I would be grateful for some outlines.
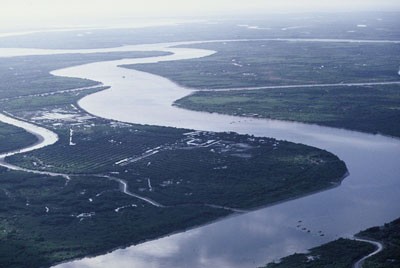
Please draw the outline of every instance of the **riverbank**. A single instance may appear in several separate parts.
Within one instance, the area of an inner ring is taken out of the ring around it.
[[[291,202],[282,204],[238,217],[231,221],[224,221],[199,229],[153,241],[124,250],[118,250],[110,254],[92,259],[85,259],[73,264],[95,266],[95,262],[101,261],[121,264],[125,259],[120,254],[130,254],[126,258],[139,267],[148,254],[140,254],[142,248],[157,247],[162,243],[170,243],[184,251],[170,254],[167,259],[151,256],[165,265],[166,261],[171,266],[180,266],[178,260],[186,254],[192,266],[196,267],[196,259],[190,259],[191,254],[182,249],[184,243],[186,248],[196,251],[198,247],[214,248],[216,241],[230,241],[221,230],[228,223],[235,227],[236,234],[245,219],[254,221],[254,215],[268,214],[269,223],[265,218],[262,225],[274,229],[274,234],[269,233],[264,241],[271,242],[271,252],[280,251],[277,255],[271,254],[271,259],[286,251],[284,244],[280,244],[274,237],[290,235],[292,240],[301,242],[301,246],[296,245],[296,249],[305,249],[305,245],[330,240],[338,233],[354,233],[361,229],[360,224],[368,226],[368,220],[357,212],[365,210],[359,207],[363,202],[353,202],[349,189],[356,190],[356,197],[371,199],[371,186],[377,176],[376,171],[383,169],[381,165],[378,169],[376,163],[384,166],[396,174],[391,163],[379,161],[381,153],[386,154],[397,146],[397,142],[389,138],[303,124],[250,118],[244,119],[214,114],[192,112],[172,107],[169,105],[179,97],[187,95],[190,91],[180,87],[168,80],[160,77],[132,70],[126,70],[112,66],[128,64],[137,61],[123,60],[53,72],[60,75],[83,77],[99,81],[112,87],[108,90],[84,98],[78,103],[85,109],[98,116],[132,123],[136,122],[170,126],[219,131],[232,131],[260,136],[272,136],[324,148],[339,154],[348,162],[351,175],[341,187]],[[310,230],[324,229],[325,237],[306,236],[286,228],[295,224],[300,219],[306,219]],[[259,246],[260,242],[252,232],[247,231],[246,235],[241,236],[244,242],[258,244],[251,249],[260,248],[251,255],[261,259],[260,249],[267,250]],[[327,211],[315,204],[324,204],[333,208],[334,213],[328,217],[320,217]],[[233,267],[243,265],[242,261],[230,255],[229,265]],[[351,222],[351,218],[347,217],[348,213],[356,214],[367,221]],[[270,218],[281,214],[290,215],[289,220],[285,215],[286,223],[282,219],[271,223]],[[375,151],[374,160],[364,157],[372,147]],[[175,54],[187,51],[184,58],[188,58],[187,54],[197,52],[193,50],[175,50]],[[102,69],[107,70],[107,78],[101,73]],[[393,176],[389,175],[385,178],[392,182]],[[165,58],[165,60],[179,59],[176,55],[172,58]],[[115,98],[115,96],[126,96],[123,100]],[[156,110],[161,110],[163,115],[157,114]],[[340,209],[335,205],[340,200]],[[368,166],[368,172],[365,172],[364,166]],[[164,59],[156,58],[155,63]],[[385,157],[381,159],[394,159],[391,157]],[[113,106],[113,111],[106,108]],[[350,209],[343,211],[343,206]],[[138,116],[146,113],[146,117]],[[368,188],[360,187],[367,184]],[[280,225],[280,230],[274,225]],[[381,200],[378,193],[377,200]],[[90,70],[96,69],[96,73]]]
[[[35,220],[29,217],[17,217],[18,223],[11,224],[19,229],[15,234],[7,236],[8,244],[14,245],[14,240],[23,241],[29,252],[34,250],[38,254],[26,254],[34,265],[47,265],[64,260],[105,252],[125,244],[139,243],[171,234],[180,230],[192,230],[193,226],[201,226],[232,213],[231,209],[221,208],[217,205],[206,205],[213,201],[205,196],[203,201],[197,204],[186,197],[184,201],[188,205],[170,204],[168,208],[148,206],[148,202],[142,202],[127,196],[116,194],[122,179],[118,179],[119,186],[109,181],[106,175],[68,174],[71,179],[67,185],[59,186],[57,177],[50,183],[48,178],[40,178],[46,189],[42,194],[31,195],[34,180],[21,176],[29,181],[27,186],[20,179],[11,184],[3,184],[3,188],[20,199],[23,195],[27,199],[17,203],[18,209],[29,215],[33,213],[38,214]],[[195,132],[181,136],[189,130],[133,125],[89,117],[82,111],[76,111],[77,92],[72,90],[51,94],[42,94],[17,98],[14,102],[23,102],[28,98],[42,114],[31,111],[28,106],[17,108],[12,99],[7,105],[17,113],[54,129],[59,138],[57,144],[25,155],[29,159],[33,154],[36,165],[25,166],[34,170],[25,169],[15,166],[18,170],[31,172],[35,175],[52,175],[59,176],[66,173],[50,173],[58,171],[90,172],[92,166],[88,161],[96,158],[96,164],[103,163],[98,157],[104,155],[108,172],[121,173],[111,175],[126,177],[132,190],[143,188],[144,184],[135,181],[136,177],[125,175],[123,171],[132,168],[137,172],[141,168],[124,166],[119,169],[111,165],[135,154],[145,152],[148,147],[157,148],[162,143],[166,143],[171,151],[172,145],[185,151],[190,150],[190,157],[185,158],[195,161],[188,166],[193,166],[203,160],[195,158],[205,154],[213,167],[224,167],[224,163],[218,160],[219,154],[223,157],[229,157],[228,164],[233,160],[241,170],[248,170],[251,176],[251,168],[241,168],[238,164],[248,162],[266,149],[281,157],[288,180],[288,168],[292,157],[298,159],[291,164],[299,169],[294,174],[300,173],[300,168],[319,166],[321,170],[325,164],[338,172],[344,167],[338,159],[328,157],[329,153],[314,148],[277,141],[273,139],[251,137],[225,133],[218,134]],[[168,159],[175,159],[182,164],[182,156],[171,157],[167,156],[160,159],[146,158],[145,165],[151,160],[154,169],[161,165],[164,177],[152,175],[152,187],[156,193],[161,191],[177,198],[177,184],[166,192],[160,186],[167,175],[174,179],[182,171],[175,168],[171,170],[169,166],[176,167],[180,165],[168,163]],[[318,179],[319,171],[311,172],[302,170],[302,175],[297,178],[317,182],[311,186],[321,188],[324,182]],[[63,232],[62,241],[57,241],[55,249],[46,245],[52,240],[52,232]],[[75,152],[65,154],[65,149],[80,152],[78,162],[83,168],[78,170],[69,166],[76,156]],[[153,222],[149,230],[132,230],[132,225],[145,226],[140,222],[142,218]],[[59,113],[72,115],[77,119],[59,124]],[[1,262],[9,265],[10,258],[21,251],[16,248]],[[30,236],[24,226],[29,226],[37,232],[37,237]],[[227,173],[238,173],[221,168],[218,172],[220,176],[226,177]],[[327,182],[339,183],[341,179],[327,176]],[[129,150],[123,153],[119,146],[122,142]],[[229,205],[231,201],[221,198],[222,205]],[[191,181],[192,192],[196,194],[195,181]],[[53,231],[48,227],[57,221],[57,228]],[[63,200],[69,200],[74,199],[71,205],[65,205]],[[12,172],[2,178],[18,176]],[[41,171],[41,162],[46,165],[46,171]],[[214,179],[215,174],[207,174],[207,178]],[[273,170],[279,174],[276,168],[279,164],[275,162]],[[140,144],[144,148],[135,149],[135,144]],[[93,231],[92,221],[96,221],[97,226]],[[74,131],[71,145],[71,127]],[[298,158],[292,155],[298,149]],[[253,165],[258,161],[267,164],[263,159],[258,159]],[[341,167],[333,165],[335,159]],[[99,90],[90,88],[87,93]],[[114,232],[110,234],[109,229],[112,225]],[[323,158],[312,153],[317,151]],[[21,263],[25,263],[25,259],[20,257]],[[18,189],[22,187],[24,190],[21,194]],[[145,191],[144,196],[153,194]],[[210,166],[203,170],[213,170]],[[96,246],[92,245],[93,241],[97,241]],[[247,154],[242,160],[241,154]],[[116,152],[115,159],[111,152]],[[130,229],[128,236],[125,229]],[[79,242],[75,241],[78,233]],[[207,142],[212,138],[213,144]],[[79,241],[84,237],[86,242]],[[85,95],[85,91],[77,93]],[[235,196],[237,202],[242,201]],[[228,152],[218,152],[223,149]],[[259,199],[255,204],[261,204]],[[78,243],[81,248],[75,248]],[[214,153],[207,152],[214,149]],[[47,155],[50,159],[43,159]],[[123,189],[126,194],[131,193]],[[240,156],[230,155],[236,153]],[[102,191],[96,187],[101,186]],[[163,202],[167,200],[158,198]],[[111,147],[101,148],[106,145]]]
[[[278,261],[264,266],[264,268],[291,268],[295,267],[302,268],[317,268],[324,267],[347,268],[352,267],[353,264],[359,259],[373,251],[376,248],[371,244],[355,240],[346,239],[340,238],[340,239],[330,242],[321,246],[310,249],[307,253],[299,253],[285,257]]]
[[[163,62],[155,64],[143,64],[125,65],[124,67],[151,73],[165,77],[182,86],[198,90],[192,94],[175,101],[175,105],[186,109],[246,117],[263,118],[294,121],[365,132],[400,137],[399,81],[398,66],[400,47],[399,43],[369,43],[361,41],[357,43],[343,40],[309,40],[259,40],[231,42],[209,42],[201,44],[187,44],[186,47],[215,50],[219,52],[208,57],[175,62]],[[304,53],[311,50],[314,53]]]
[[[400,83],[377,84],[360,84],[356,86],[340,85],[334,86],[310,85],[309,87],[295,86],[288,88],[283,87],[249,90],[242,89],[226,91],[201,91],[176,101],[175,105],[182,108],[213,113],[218,113],[246,117],[265,118],[294,121],[359,131],[375,134],[379,133],[390,136],[400,137],[400,121],[396,118],[400,118],[400,110],[396,108],[400,102],[399,88],[400,90]]]
[[[130,264],[140,267],[140,261],[150,257],[161,265],[178,266],[183,264],[182,260],[194,267],[200,265],[196,257],[202,248],[208,250],[201,255],[206,257],[205,261],[210,265],[217,264],[214,256],[224,256],[224,263],[232,267],[246,267],[254,264],[254,260],[265,263],[265,251],[271,252],[270,258],[276,258],[289,251],[300,250],[330,239],[337,233],[345,233],[360,229],[360,224],[371,226],[371,222],[389,217],[395,212],[397,196],[396,189],[393,185],[397,164],[398,142],[389,138],[295,123],[267,120],[243,119],[239,118],[190,112],[175,108],[169,108],[175,97],[188,94],[188,90],[181,88],[167,80],[159,77],[115,67],[117,65],[140,60],[125,60],[70,68],[65,72],[73,76],[98,76],[99,80],[112,88],[85,98],[88,102],[90,97],[101,96],[98,105],[102,105],[104,117],[114,117],[121,121],[143,120],[144,124],[170,124],[175,127],[192,126],[196,129],[203,129],[217,131],[233,131],[261,136],[271,136],[320,147],[336,153],[349,163],[350,175],[341,187],[250,213],[190,231],[139,245],[126,250],[115,251],[111,255],[119,257],[106,256],[98,258],[111,260],[117,266],[124,260],[118,253],[129,251]],[[167,255],[160,256],[155,252],[140,249],[159,247],[166,243],[180,250],[166,251]],[[172,59],[187,58],[193,57],[192,53],[201,53],[201,55],[210,55],[210,51],[202,51],[179,49],[174,53],[183,53]],[[368,206],[373,212],[367,214],[358,214],[365,209],[363,200],[372,200],[376,202],[374,207]],[[296,224],[300,218],[309,230],[310,234],[296,230]],[[385,186],[385,198],[383,201],[380,192],[372,191]],[[233,231],[240,240],[240,245],[230,240]],[[281,238],[290,238],[292,247],[288,249]],[[127,108],[134,97],[138,98],[137,105],[130,105],[132,111]],[[117,100],[109,97],[109,92],[125,98]],[[313,234],[322,229],[324,237],[318,237]],[[379,181],[380,187],[370,187],[377,184],[376,177],[385,178]],[[144,60],[148,62],[162,60],[158,57]],[[244,252],[250,256],[244,260],[238,257],[243,256]],[[326,215],[326,207],[330,207],[329,216]],[[214,247],[221,244],[225,245],[218,250]],[[351,199],[352,196],[357,196],[357,202]],[[160,109],[162,114],[152,113]],[[110,114],[111,107],[117,110]],[[352,222],[351,218],[357,218],[357,222]],[[246,248],[252,248],[251,252],[247,252]],[[381,177],[383,169],[386,175]],[[369,153],[372,148],[375,154]],[[225,246],[230,244],[229,251]],[[164,61],[172,58],[164,57]],[[149,117],[137,116],[144,114]],[[354,217],[348,218],[351,213]],[[188,120],[179,121],[183,118]]]
[[[10,116],[4,113],[0,113],[0,121],[4,123],[12,125],[16,127],[24,129],[26,132],[30,133],[35,136],[37,140],[33,143],[26,147],[21,148],[0,154],[0,159],[4,159],[6,157],[21,153],[24,153],[39,149],[53,144],[57,142],[58,138],[57,134],[47,129],[16,118]]]
[[[341,267],[345,268],[350,267],[356,268],[383,267],[391,268],[397,267],[400,263],[400,219],[398,219],[379,227],[372,227],[357,234],[354,239],[340,239],[309,250],[309,252],[302,254],[297,254],[286,257],[275,263],[270,263],[264,267],[269,268],[304,267],[310,268],[317,267],[330,267],[330,265],[334,265],[339,268]]]

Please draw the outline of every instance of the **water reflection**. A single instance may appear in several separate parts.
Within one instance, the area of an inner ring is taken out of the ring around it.
[[[60,75],[93,79],[110,86],[110,89],[86,97],[78,103],[86,110],[101,117],[136,123],[169,126],[212,131],[235,131],[240,133],[271,137],[310,145],[325,149],[336,154],[345,161],[351,174],[340,187],[295,200],[220,221],[206,226],[128,248],[115,251],[105,255],[64,264],[56,267],[231,267],[255,267],[295,252],[299,252],[341,236],[349,236],[364,228],[382,224],[400,216],[400,178],[400,144],[399,140],[386,137],[299,123],[257,119],[248,119],[222,115],[187,111],[171,106],[172,102],[192,92],[179,86],[164,78],[141,72],[115,67],[118,65],[194,58],[212,55],[213,51],[179,48],[170,48],[162,45],[141,46],[142,50],[170,51],[176,54],[169,56],[95,63],[59,70],[52,73]],[[126,46],[112,51],[126,51]]]

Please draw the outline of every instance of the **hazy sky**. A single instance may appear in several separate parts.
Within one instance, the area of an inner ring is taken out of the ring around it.
[[[74,21],[81,19],[91,19],[105,17],[131,16],[135,17],[140,16],[146,17],[193,16],[224,14],[235,14],[257,12],[258,14],[262,12],[290,12],[313,11],[342,11],[357,10],[361,11],[368,10],[400,10],[400,0],[1,0],[0,17],[0,23],[3,28],[6,25],[12,26],[32,23],[35,22],[46,22],[53,21],[56,23],[64,23],[69,20]]]

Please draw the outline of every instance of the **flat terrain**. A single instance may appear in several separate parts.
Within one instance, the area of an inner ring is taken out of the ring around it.
[[[71,174],[108,174],[126,180],[132,192],[145,195],[165,205],[196,204],[211,204],[239,208],[251,208],[272,203],[337,185],[341,180],[346,170],[344,163],[330,153],[303,145],[263,138],[256,138],[234,134],[199,132],[193,132],[164,128],[118,125],[111,125],[94,120],[90,120],[79,127],[75,125],[71,145],[69,137],[69,129],[56,129],[61,139],[57,144],[36,151],[7,158],[13,164],[31,169]]]
[[[15,127],[11,125],[0,122],[0,153],[1,153],[7,152],[19,149],[23,147],[25,147],[35,142],[36,141],[36,137],[22,129]],[[12,137],[12,139],[9,138]]]
[[[365,268],[394,268],[400,266],[400,218],[392,222],[379,227],[373,227],[359,233],[357,236],[374,240],[382,242],[384,246],[384,250],[368,259],[366,261],[363,266]]]
[[[229,20],[220,19],[210,19],[205,23],[205,21],[185,23],[179,23],[171,25],[139,28],[113,29],[103,29],[99,30],[85,29],[78,31],[51,32],[0,38],[0,47],[71,48],[87,48],[114,47],[126,44],[143,44],[164,42],[233,39],[250,38],[331,38],[356,39],[382,39],[395,40],[400,38],[400,30],[398,26],[398,12],[346,13],[338,14],[334,13],[314,14],[272,14],[233,19]]]
[[[339,268],[351,267],[357,261],[375,250],[374,246],[368,243],[347,239],[340,239],[312,249],[308,253],[302,254],[295,254],[284,258],[278,263],[271,263],[264,267],[269,268],[273,268],[300,267],[304,268],[325,267]],[[383,226],[370,228],[357,234],[357,237],[374,240],[383,243],[384,247],[383,251],[367,259],[363,265],[364,268],[394,268],[400,266],[400,218]]]
[[[179,100],[174,104],[179,107],[196,110],[221,113],[241,116],[265,118],[295,121],[373,133],[379,133],[387,135],[400,137],[400,85],[376,85],[378,86],[327,87],[305,88],[269,89],[261,90],[241,91],[199,92]]]
[[[183,86],[198,89],[244,88],[249,87],[284,85],[295,85],[333,83],[367,82],[386,81],[399,81],[399,76],[400,44],[374,43],[319,42],[273,41],[244,41],[242,42],[224,42],[199,44],[183,47],[191,47],[214,50],[218,53],[208,57],[183,61],[165,62],[154,64],[143,64],[127,66],[126,67],[153,73],[169,78]]]
[[[3,76],[8,82],[0,87],[0,102],[2,109],[26,120],[40,124],[56,132],[61,138],[56,144],[36,151],[11,157],[6,160],[31,169],[59,172],[69,174],[72,180],[67,181],[62,177],[54,177],[0,169],[0,229],[0,266],[11,267],[25,267],[28,260],[32,267],[48,266],[55,263],[92,254],[99,254],[118,247],[134,244],[212,221],[244,209],[250,209],[336,186],[340,183],[347,170],[345,164],[331,153],[304,145],[231,133],[194,132],[190,130],[127,124],[96,118],[82,111],[75,102],[84,96],[105,88],[103,87],[77,90],[73,88],[99,85],[92,81],[54,77],[48,74],[49,70],[92,61],[126,57],[130,55],[92,55],[88,58],[79,55],[34,57],[22,57],[3,60],[1,68],[10,70]],[[28,144],[33,142],[31,135],[5,135],[0,141],[9,144]],[[2,124],[3,133],[18,133],[18,129]],[[152,198],[160,206],[139,198]],[[128,185],[124,192],[123,183]]]
[[[153,239],[172,232],[205,223],[216,218],[227,215],[228,211],[220,209],[213,209],[203,206],[188,206],[164,208],[158,208],[120,192],[117,182],[104,178],[89,176],[75,176],[67,185],[64,178],[58,177],[48,177],[26,173],[8,171],[0,168],[0,263],[2,267],[26,267],[28,262],[30,267],[38,267],[49,266],[58,262],[92,254],[98,254],[120,246],[137,243],[149,239]]]
[[[201,90],[206,89],[211,91],[199,92],[177,101],[175,105],[188,109],[236,115],[296,121],[334,127],[395,136],[400,136],[400,85],[340,86],[341,83],[354,83],[399,81],[398,68],[400,44],[339,43],[260,41],[258,42],[235,42],[202,44],[194,47],[216,50],[218,53],[209,57],[185,61],[125,66],[153,73],[167,77],[184,86]],[[300,85],[293,88],[276,88],[252,90],[246,90],[253,87],[283,86],[287,85]],[[301,87],[301,85],[332,84],[339,83],[334,87]],[[228,89],[236,88],[232,91],[214,91],[211,89]]]
[[[374,246],[370,244],[353,240],[342,238],[309,250],[309,253],[296,254],[283,258],[279,263],[271,263],[265,266],[265,268],[290,268],[294,267],[303,268],[318,268],[322,267],[327,268],[349,268],[359,259],[368,254],[374,250]]]
[[[76,65],[105,60],[116,60],[129,57],[132,58],[164,55],[167,53],[161,52],[127,52],[121,53],[108,53],[76,54],[53,55],[45,56],[30,56],[7,58],[0,59],[0,78],[2,82],[0,85],[0,101],[7,98],[16,98],[29,95],[46,93],[98,85],[99,83],[95,81],[80,79],[54,76],[49,73],[50,71]]]
[[[0,60],[0,110],[41,125],[59,134],[60,139],[56,144],[36,151],[10,157],[6,160],[30,169],[68,174],[70,179],[0,169],[0,267],[41,267],[85,256],[104,253],[116,248],[131,245],[211,222],[226,216],[338,186],[347,172],[345,163],[329,152],[299,144],[232,133],[195,132],[191,130],[129,124],[96,118],[80,109],[77,103],[80,98],[106,88],[95,81],[51,76],[48,71],[75,65],[105,60],[162,55],[158,52],[79,54],[6,58]],[[175,105],[189,109],[245,116],[272,118],[305,122],[396,136],[400,136],[399,109],[399,86],[301,88],[247,91],[249,87],[329,83],[399,81],[400,48],[398,44],[386,44],[259,41],[255,42],[226,42],[203,44],[193,46],[219,51],[215,55],[201,59],[145,65],[125,66],[165,76],[184,86],[199,89],[239,88],[243,90],[222,92],[200,92],[179,101]],[[256,38],[326,38],[399,40],[398,13],[341,16],[339,23],[336,15],[300,15],[282,20],[282,15],[267,18],[224,22],[219,20],[213,24],[197,23],[153,28],[44,33],[0,39],[0,47],[78,48],[111,47],[127,44],[198,40]],[[340,239],[302,254],[298,254],[283,259],[280,264],[269,264],[267,268],[290,267],[347,267],[373,250],[373,245],[356,241]],[[385,243],[385,250],[367,261],[368,267],[399,267],[397,221],[382,227],[369,229],[359,235],[376,239]],[[11,126],[0,123],[0,153],[35,142],[34,136]]]

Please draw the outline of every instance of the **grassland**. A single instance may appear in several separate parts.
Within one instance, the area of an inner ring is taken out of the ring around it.
[[[209,92],[200,92],[177,101],[176,105],[183,108],[196,110],[229,114],[233,115],[288,120],[354,130],[372,133],[379,133],[387,135],[400,137],[400,85],[381,85],[379,86],[369,86],[305,88],[298,88],[276,89],[243,91]]]
[[[218,53],[208,57],[183,61],[165,62],[154,64],[127,65],[126,67],[153,73],[169,78],[183,86],[198,89],[244,88],[249,87],[284,85],[302,85],[307,84],[365,82],[384,81],[399,81],[398,77],[400,54],[400,45],[394,44],[350,43],[330,42],[294,42],[272,41],[254,41],[252,42],[233,42],[200,44],[183,47],[191,47],[214,50]]]
[[[351,267],[357,261],[375,250],[374,246],[368,243],[358,241],[354,240],[341,238],[337,240],[312,249],[308,253],[300,254],[295,254],[284,258],[278,263],[271,263],[265,266],[267,268],[287,268],[291,267],[312,268],[322,267],[341,268]],[[363,265],[366,268],[392,268],[399,267],[400,263],[400,219],[398,219],[381,227],[373,227],[359,233],[357,236],[378,241],[384,244],[384,249],[379,253],[367,259]]]

